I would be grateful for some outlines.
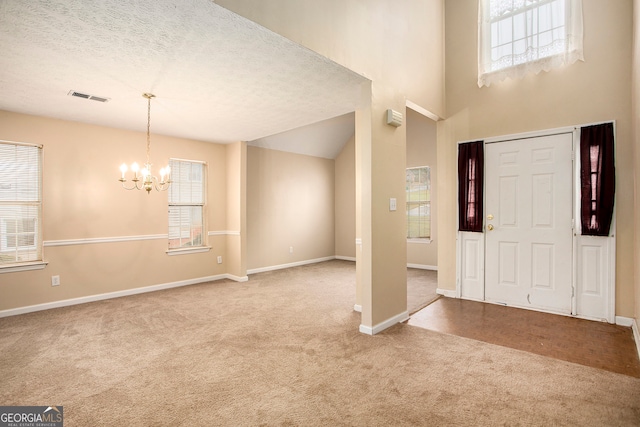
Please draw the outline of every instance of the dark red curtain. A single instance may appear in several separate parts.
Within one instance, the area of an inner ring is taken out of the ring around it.
[[[614,133],[612,123],[581,127],[580,152],[581,182],[581,222],[583,235],[605,236],[609,234],[614,205],[615,189]]]
[[[483,173],[484,165],[483,142],[478,140],[478,142],[464,143],[458,145],[458,182],[459,214],[459,231],[482,232],[483,222]]]

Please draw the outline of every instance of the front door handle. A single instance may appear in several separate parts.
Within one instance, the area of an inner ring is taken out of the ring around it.
[[[494,228],[495,227],[491,224],[490,223],[487,227],[489,231],[493,230]]]

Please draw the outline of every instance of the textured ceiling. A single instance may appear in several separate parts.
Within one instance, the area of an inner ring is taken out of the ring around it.
[[[146,130],[146,101],[140,94],[150,92],[157,96],[152,102],[151,132],[214,142],[251,141],[347,114],[355,110],[365,78],[333,62],[207,0],[143,0],[133,1],[111,0],[0,0],[0,109],[140,131]],[[107,98],[105,103],[68,96],[70,90]]]

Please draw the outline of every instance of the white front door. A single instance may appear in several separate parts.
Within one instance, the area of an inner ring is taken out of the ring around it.
[[[572,309],[572,150],[573,140],[571,132],[563,134],[493,143],[485,146],[485,288],[485,300],[494,302],[523,307],[570,314]]]

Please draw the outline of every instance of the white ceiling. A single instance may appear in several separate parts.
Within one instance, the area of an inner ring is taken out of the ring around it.
[[[342,116],[320,122],[310,125],[252,141],[247,144],[249,145],[325,158],[334,159],[339,155],[344,145],[355,133],[355,113],[349,113]]]
[[[353,133],[353,111],[357,108],[361,85],[365,78],[208,0],[143,0],[133,1],[111,0],[0,0],[0,109],[139,131],[146,131],[146,100],[140,95],[148,91],[156,95],[151,107],[151,132],[212,142],[256,141],[251,144],[327,157],[332,156]],[[110,99],[105,103],[68,96],[71,90]],[[300,131],[282,133],[282,145],[273,135],[319,122],[301,135]],[[349,136],[345,133],[348,117],[351,121]],[[317,147],[332,142],[334,147]],[[319,137],[324,132],[328,138]],[[336,143],[335,138],[345,139]]]

